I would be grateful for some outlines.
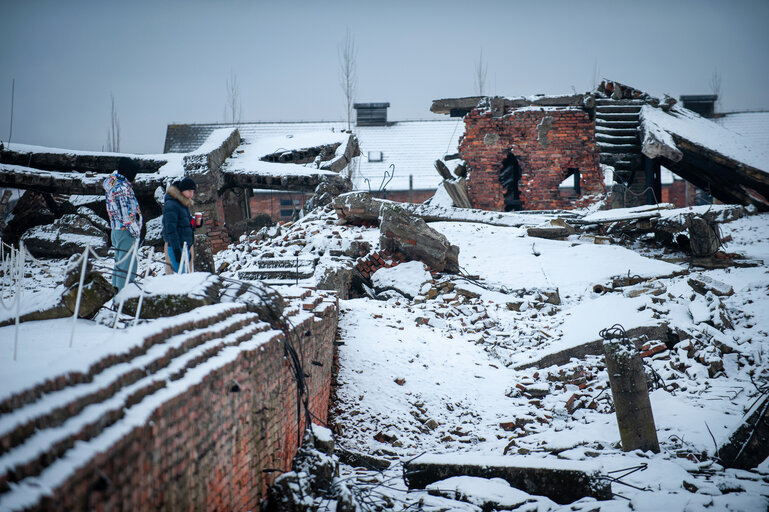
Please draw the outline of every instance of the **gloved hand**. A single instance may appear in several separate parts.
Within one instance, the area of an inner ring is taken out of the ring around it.
[[[172,248],[172,249],[176,262],[179,263],[181,262],[181,249],[177,248]]]

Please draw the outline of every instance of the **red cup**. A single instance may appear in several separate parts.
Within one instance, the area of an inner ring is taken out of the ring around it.
[[[196,212],[198,213],[195,213],[195,223],[197,227],[200,227],[202,223],[202,215],[204,215],[200,212]]]

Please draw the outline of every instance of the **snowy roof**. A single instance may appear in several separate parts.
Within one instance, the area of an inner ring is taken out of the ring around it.
[[[413,189],[435,189],[442,180],[434,168],[434,161],[445,156],[457,152],[459,137],[465,132],[462,119],[427,121],[401,121],[382,126],[369,126],[355,127],[353,133],[358,138],[361,154],[356,160],[353,181],[355,187],[364,190],[370,188],[364,179],[369,179],[372,191],[378,189],[391,165],[395,165],[395,176],[386,188],[390,190],[407,190],[409,186],[409,176],[413,176]],[[242,138],[252,144],[256,144],[259,152],[266,154],[298,148],[297,141],[306,138],[315,139],[324,134],[341,134],[346,127],[346,122],[297,122],[293,123],[244,123],[237,126]],[[165,145],[166,151],[193,151],[216,129],[235,125],[211,124],[194,125],[169,125]]]
[[[756,146],[738,134],[694,113],[687,109],[676,106],[672,107],[668,112],[646,105],[642,108],[641,119],[645,131],[654,135],[671,148],[675,148],[675,144],[669,136],[673,135],[728,158],[753,167],[762,171],[769,173],[769,150],[765,147]]]
[[[743,136],[744,140],[757,148],[762,148],[766,151],[769,147],[769,111],[759,111],[755,112],[737,112],[724,114],[723,117],[715,118],[714,121],[725,128]]]

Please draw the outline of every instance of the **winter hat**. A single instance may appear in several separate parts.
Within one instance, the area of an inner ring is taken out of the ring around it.
[[[189,177],[186,177],[179,181],[175,185],[180,191],[191,190],[195,191],[197,187],[196,183]]]
[[[131,159],[126,157],[120,157],[118,164],[118,172],[123,176],[130,182],[133,182],[139,170],[139,165]]]

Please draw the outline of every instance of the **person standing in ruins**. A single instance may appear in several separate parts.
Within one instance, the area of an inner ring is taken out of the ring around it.
[[[140,208],[132,184],[138,172],[138,165],[132,160],[126,157],[121,157],[118,163],[118,169],[111,174],[103,182],[106,199],[106,205],[111,227],[111,242],[115,252],[115,263],[112,278],[112,285],[120,292],[127,282],[134,282],[138,262],[136,258],[132,256],[132,250],[139,242],[143,222]]]
[[[166,266],[167,273],[179,273],[182,260],[186,258],[187,264],[181,271],[190,273],[194,256],[193,248],[194,242],[194,229],[203,225],[198,215],[194,219],[189,210],[193,203],[193,197],[197,187],[195,183],[191,178],[186,177],[174,183],[168,188],[164,203],[162,223],[163,227],[163,238],[165,242]],[[183,254],[185,243],[187,254]]]

